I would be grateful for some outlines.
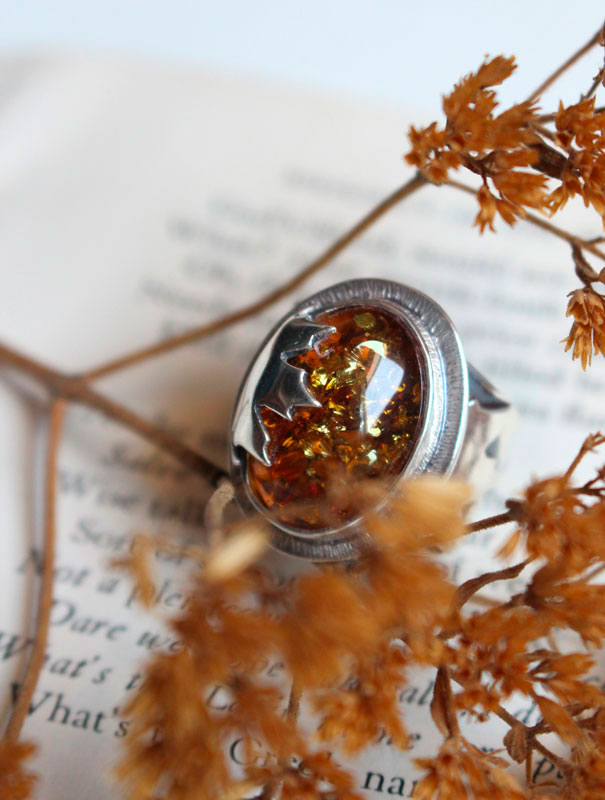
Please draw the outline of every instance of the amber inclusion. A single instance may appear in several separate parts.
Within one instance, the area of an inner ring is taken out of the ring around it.
[[[274,513],[281,522],[291,527],[309,531],[331,528],[348,520],[358,513],[351,491],[338,491],[338,485],[350,487],[366,479],[391,479],[400,474],[408,461],[420,435],[423,407],[421,354],[417,342],[404,323],[381,308],[355,306],[321,314],[313,321],[335,327],[336,331],[307,352],[292,358],[288,363],[307,372],[307,386],[321,407],[298,407],[291,421],[265,407],[261,408],[262,419],[270,440],[265,449],[272,466],[267,466],[252,456],[248,455],[248,482],[261,504]]]

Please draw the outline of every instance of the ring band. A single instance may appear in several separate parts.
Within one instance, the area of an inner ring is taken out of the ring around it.
[[[512,430],[515,414],[511,407],[482,375],[467,363],[458,334],[443,309],[423,293],[398,283],[375,279],[345,281],[307,298],[279,321],[261,345],[244,378],[235,404],[231,432],[231,469],[238,499],[244,510],[262,512],[272,523],[272,545],[284,553],[312,560],[344,560],[356,557],[361,530],[360,516],[355,507],[354,488],[356,481],[379,478],[390,488],[404,478],[427,472],[463,476],[481,493],[490,487],[504,440]]]

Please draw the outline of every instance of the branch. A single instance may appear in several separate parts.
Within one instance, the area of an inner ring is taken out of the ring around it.
[[[507,511],[467,524],[466,529],[467,533],[471,533],[481,531],[511,522],[519,521],[519,513],[522,505],[520,501],[512,500],[507,501],[508,509]]]
[[[525,101],[530,102],[537,98],[565,72],[573,65],[594,46],[599,42],[603,29],[601,26],[588,42],[587,42],[571,56],[542,83],[537,88]]]
[[[522,724],[525,729],[526,735],[526,740],[530,748],[535,749],[548,759],[564,773],[569,771],[571,763],[566,759],[557,755],[540,743],[536,736],[536,732],[522,723],[501,706],[497,706],[493,712],[512,728],[516,725]]]
[[[55,507],[57,454],[66,406],[64,399],[53,400],[50,413],[46,468],[44,531],[44,546],[41,584],[38,602],[36,633],[33,649],[18,696],[5,733],[5,738],[9,741],[17,741],[25,719],[29,711],[31,701],[45,657],[52,603],[55,551]]]
[[[286,713],[286,718],[291,722],[295,722],[299,714],[302,697],[302,691],[292,682],[288,705]]]
[[[124,406],[91,388],[85,378],[68,376],[0,343],[0,360],[5,362],[38,381],[54,394],[67,400],[92,408],[136,433],[170,455],[186,467],[215,485],[223,478],[227,477],[225,472],[198,453],[168,433]]]
[[[213,334],[256,315],[288,295],[326,266],[338,255],[389,210],[429,182],[418,172],[413,178],[382,201],[347,232],[333,243],[330,247],[287,282],[257,301],[219,319],[158,343],[130,353],[101,365],[83,374],[84,379],[91,380],[106,376],[125,368]]]
[[[455,595],[455,603],[458,608],[462,608],[471,597],[482,588],[487,585],[497,581],[515,579],[529,563],[529,558],[517,564],[497,571],[489,572],[475,578],[470,579],[466,581],[457,588]]]

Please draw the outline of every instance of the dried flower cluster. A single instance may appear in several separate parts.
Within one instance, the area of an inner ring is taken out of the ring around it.
[[[146,684],[123,711],[133,722],[125,757],[118,771],[132,800],[142,800],[161,787],[182,798],[244,795],[253,785],[282,785],[282,797],[354,797],[351,778],[334,763],[327,750],[313,750],[296,717],[301,694],[317,716],[317,741],[352,754],[376,740],[385,729],[395,745],[405,750],[409,739],[396,705],[408,662],[431,664],[445,648],[437,634],[450,619],[454,590],[443,569],[430,554],[434,547],[445,547],[464,533],[461,511],[468,500],[468,489],[456,483],[427,478],[412,483],[390,511],[409,520],[403,535],[384,516],[368,516],[367,524],[373,540],[360,564],[350,572],[341,566],[314,572],[280,585],[259,569],[222,556],[234,547],[229,537],[209,552],[197,555],[199,567],[186,612],[169,623],[183,645],[178,653],[157,655],[148,666]],[[244,781],[233,783],[224,758],[227,738],[246,737],[248,752]],[[283,662],[291,691],[289,712],[283,713],[286,700],[279,689],[263,680],[263,664]],[[228,711],[216,713],[205,702],[217,684],[223,687],[229,698]],[[219,560],[233,563],[217,575],[212,566]],[[136,555],[131,565],[140,580],[142,561]],[[257,533],[251,529],[236,534],[243,542]]]
[[[451,172],[464,168],[481,177],[481,184],[475,193],[480,208],[475,221],[482,234],[487,227],[493,232],[496,214],[511,226],[529,210],[538,210],[551,216],[563,208],[571,197],[579,196],[599,214],[605,228],[605,111],[596,107],[594,96],[583,97],[578,103],[566,106],[561,103],[554,114],[541,115],[533,98],[496,114],[498,103],[494,88],[510,77],[516,67],[514,59],[498,56],[484,62],[477,71],[464,77],[442,101],[446,124],[441,129],[435,122],[424,128],[411,127],[409,133],[411,149],[405,157],[408,163],[415,166],[431,182],[437,184],[448,183]],[[603,347],[605,336],[604,298],[591,285],[604,277],[595,273],[584,260],[581,241],[576,237],[566,235],[574,251],[574,261],[583,260],[587,269],[577,272],[587,288],[573,292],[567,313],[574,316],[574,323],[566,341],[566,350],[572,349],[572,358],[580,358],[584,369],[593,354],[605,354]],[[595,78],[593,90],[603,78],[602,69]]]
[[[561,102],[554,119],[556,130],[554,141],[567,155],[560,175],[561,185],[553,190],[549,198],[549,208],[553,214],[564,206],[570,198],[580,194],[587,206],[591,205],[602,218],[605,224],[605,113],[595,108],[595,97],[590,97],[566,108]]]
[[[573,347],[573,359],[580,358],[583,369],[592,362],[593,348],[595,353],[605,355],[605,298],[590,286],[570,292],[567,312],[567,316],[573,317],[573,323],[566,341],[566,352]]]
[[[548,796],[593,799],[605,793],[605,693],[588,676],[594,661],[588,651],[601,646],[605,638],[605,587],[593,581],[605,564],[605,467],[579,488],[571,483],[575,469],[585,455],[605,442],[605,436],[590,436],[564,475],[535,482],[513,506],[518,526],[501,552],[507,556],[524,549],[521,562],[455,586],[449,579],[438,555],[466,534],[462,516],[470,495],[465,485],[428,476],[408,483],[386,511],[365,516],[369,537],[364,551],[353,568],[334,566],[310,572],[281,585],[245,558],[229,558],[232,551],[256,552],[246,541],[257,533],[251,528],[217,542],[209,552],[199,551],[188,608],[168,623],[183,645],[178,652],[157,654],[147,666],[146,683],[123,710],[133,726],[119,770],[129,800],[144,800],[161,790],[173,798],[244,797],[263,787],[264,797],[354,798],[353,780],[330,753],[350,755],[388,735],[392,747],[404,750],[410,745],[398,696],[410,667],[420,665],[437,669],[431,713],[445,741],[436,756],[416,761],[424,773],[414,792],[421,800],[473,797],[478,799],[539,797],[543,787],[532,786],[532,758],[536,751],[556,764],[564,779]],[[510,760],[525,764],[527,780],[524,786],[513,776],[508,759],[484,752],[461,735],[457,719],[461,711],[482,723],[495,713],[511,727],[503,745]],[[523,591],[485,609],[472,603],[484,586],[524,574],[528,572]],[[505,708],[513,693],[525,696],[538,707],[542,719],[530,727],[517,720]],[[243,775],[235,780],[228,767],[225,753],[234,738],[246,742]],[[577,634],[578,650],[561,653],[554,640],[560,630]],[[561,757],[545,747],[539,736],[554,733],[569,755]],[[268,681],[264,673],[267,663],[283,663],[283,685]],[[302,701],[314,722],[310,731],[297,716]],[[149,576],[136,555],[132,563],[136,577],[148,582]],[[222,687],[222,711],[207,701]],[[371,503],[377,488],[357,487]],[[217,576],[211,566],[218,558],[227,565]]]
[[[516,67],[513,59],[499,56],[482,64],[478,71],[463,78],[443,100],[443,109],[447,119],[445,127],[439,128],[435,122],[423,129],[411,127],[409,135],[412,148],[405,159],[424,173],[429,180],[435,183],[447,182],[450,171],[464,167],[482,176],[483,182],[477,193],[480,209],[476,222],[482,233],[486,226],[494,231],[493,222],[497,212],[508,224],[514,224],[516,218],[525,215],[525,208],[544,208],[548,201],[547,180],[544,175],[527,170],[538,162],[541,139],[535,128],[540,124],[536,105],[531,102],[520,103],[498,114],[494,113],[498,104],[496,94],[492,87],[500,84],[510,76]]]
[[[551,132],[533,99],[515,105],[496,114],[498,102],[494,88],[511,76],[516,67],[514,59],[498,56],[483,63],[476,72],[465,76],[442,101],[447,124],[441,129],[434,123],[422,129],[410,127],[409,137],[412,148],[406,155],[407,162],[415,166],[433,183],[447,183],[451,171],[465,168],[483,178],[477,194],[480,209],[475,222],[482,233],[487,226],[493,231],[496,212],[511,226],[530,209],[538,209],[554,214],[576,195],[581,195],[586,205],[592,205],[605,222],[605,113],[595,108],[595,98],[591,97],[569,106],[560,105],[556,113],[545,117],[555,125]],[[549,177],[561,182],[556,188],[549,189]]]

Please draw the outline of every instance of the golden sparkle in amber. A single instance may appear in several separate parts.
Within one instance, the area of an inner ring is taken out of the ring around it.
[[[393,477],[400,474],[409,459],[420,434],[423,399],[419,348],[406,326],[392,314],[378,308],[357,306],[320,314],[314,321],[335,327],[336,331],[313,349],[291,359],[289,363],[306,371],[310,390],[322,407],[299,408],[290,422],[267,407],[261,409],[263,422],[270,437],[266,450],[272,465],[268,467],[252,456],[248,458],[249,484],[260,502],[275,513],[281,522],[297,528],[316,530],[330,527],[354,517],[357,510],[346,487],[360,480]]]

